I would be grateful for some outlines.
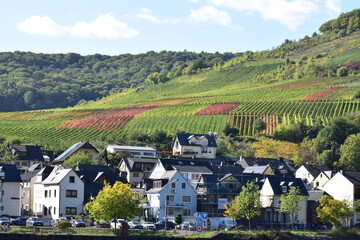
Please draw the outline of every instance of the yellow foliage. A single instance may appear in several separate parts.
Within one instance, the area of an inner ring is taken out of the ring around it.
[[[282,157],[288,159],[294,158],[296,156],[300,153],[300,148],[297,144],[283,141],[278,141],[270,139],[267,139],[263,138],[265,139],[261,139],[257,142],[254,142],[251,146],[252,149],[255,149],[255,155],[256,157],[265,158],[275,158]]]

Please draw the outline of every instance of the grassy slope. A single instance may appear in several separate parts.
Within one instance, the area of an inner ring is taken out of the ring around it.
[[[242,103],[233,112],[242,114],[250,112],[262,114],[285,115],[292,119],[294,115],[305,118],[309,125],[316,116],[321,116],[328,120],[332,117],[360,110],[358,101],[344,101],[350,100],[355,92],[360,90],[359,77],[329,78],[318,78],[294,80],[288,80],[267,84],[255,81],[256,76],[275,70],[284,60],[274,59],[270,61],[266,59],[220,70],[216,69],[190,76],[184,76],[170,81],[166,84],[154,85],[141,89],[130,89],[125,92],[107,97],[101,100],[72,108],[58,109],[18,113],[0,113],[0,135],[9,138],[19,138],[31,143],[41,144],[50,149],[65,148],[74,142],[81,140],[101,141],[108,134],[119,135],[136,131],[165,130],[172,134],[176,129],[183,128],[190,132],[202,133],[211,131],[220,133],[229,119],[228,115],[195,116],[196,112],[217,102],[237,102]],[[81,119],[104,109],[129,107],[133,108],[141,106],[156,106],[156,108],[137,115],[122,128],[112,130],[68,128],[61,129],[55,128],[62,123],[75,119]],[[332,56],[333,63],[338,65],[353,61],[360,61],[360,45],[359,34],[319,45],[310,49],[303,50],[302,55],[313,55],[326,52],[327,56]],[[299,103],[298,100],[316,92],[326,89],[332,86],[346,86],[346,88],[324,97],[331,102],[322,105],[307,103]],[[301,54],[294,52],[293,57],[297,58]],[[285,117],[281,120],[285,121]]]

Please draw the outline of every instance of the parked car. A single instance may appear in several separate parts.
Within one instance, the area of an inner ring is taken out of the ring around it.
[[[39,218],[35,217],[31,217],[29,218],[28,218],[26,222],[26,226],[44,226],[43,220],[42,222]]]
[[[150,222],[144,222],[142,223],[143,229],[157,230],[156,229],[156,228],[155,224],[154,224]]]
[[[128,224],[130,229],[143,229],[143,227],[139,222],[135,221],[129,221]]]
[[[196,227],[194,223],[186,222],[184,222],[180,224],[180,228],[181,230],[185,230],[194,231]]]
[[[0,220],[0,225],[10,225],[11,223],[10,219],[6,217],[1,217]]]
[[[127,223],[126,220],[122,219],[116,219],[115,221],[111,221],[110,227],[113,229],[120,229],[122,225],[122,223]]]
[[[155,224],[156,228],[159,229],[165,229],[165,221],[160,221],[156,223]],[[169,230],[175,229],[175,224],[173,222],[167,221],[166,224],[166,229]]]
[[[11,220],[11,225],[24,226],[26,225],[27,218],[25,217],[19,217],[13,220]]]
[[[74,227],[86,227],[86,224],[83,220],[79,219],[72,219],[71,221],[70,219],[71,226]]]

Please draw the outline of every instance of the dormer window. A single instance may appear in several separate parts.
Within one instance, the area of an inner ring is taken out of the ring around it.
[[[287,186],[281,186],[283,194],[284,193],[288,192],[287,191]]]
[[[70,176],[69,179],[69,183],[75,183],[75,177],[74,176]]]

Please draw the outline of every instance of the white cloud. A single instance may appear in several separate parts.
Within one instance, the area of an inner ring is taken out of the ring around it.
[[[90,22],[81,21],[76,23],[72,26],[62,26],[58,24],[50,18],[46,16],[42,17],[37,16],[33,16],[21,22],[17,25],[18,30],[30,34],[50,36],[69,35],[85,38],[106,38],[110,39],[119,38],[131,38],[137,35],[138,33],[135,29],[131,28],[125,23],[121,21],[117,20],[110,14],[106,14],[98,17],[94,21]]]
[[[231,24],[231,18],[226,12],[218,10],[218,9],[212,6],[205,6],[197,10],[190,9],[191,12],[189,16],[189,20],[191,21],[198,22],[214,22],[221,25],[226,26],[230,26]]]
[[[92,22],[86,22],[82,21],[75,24],[71,30],[71,34],[77,36],[87,38],[91,37],[102,38],[110,38],[108,39],[117,38],[131,38],[137,35],[139,33],[134,29],[130,28],[127,24],[121,21],[117,20],[109,14],[99,16],[99,17]]]
[[[202,0],[188,0],[189,2],[196,3],[200,2]]]
[[[237,11],[258,12],[266,20],[272,20],[277,21],[286,26],[291,30],[295,30],[306,20],[310,18],[311,14],[318,11],[319,6],[312,1],[308,0],[290,0],[292,1],[284,0],[250,0],[252,1],[244,0],[208,0],[216,6],[221,7],[225,7],[233,9]],[[332,1],[338,1],[336,0],[329,0]]]
[[[340,7],[342,0],[325,0],[325,4],[326,8],[330,10],[331,11],[338,13],[341,12],[341,5]]]
[[[28,18],[17,24],[17,29],[21,31],[26,33],[31,34],[41,35],[54,37],[62,34],[66,32],[67,28],[59,25],[50,18],[46,16],[30,16],[32,17]]]
[[[158,18],[152,15],[151,14],[151,10],[146,8],[142,8],[140,11],[142,12],[136,15],[137,18],[145,20],[151,22],[157,23],[162,22]]]

